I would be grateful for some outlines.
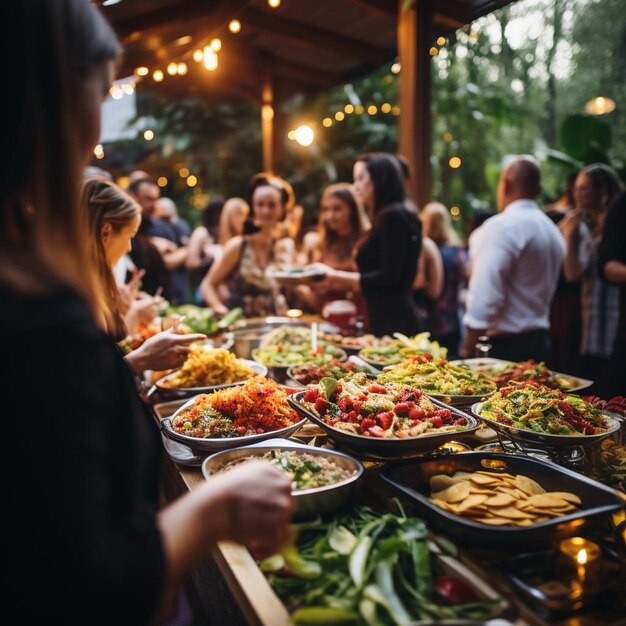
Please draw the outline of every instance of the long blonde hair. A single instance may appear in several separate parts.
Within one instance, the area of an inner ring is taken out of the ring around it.
[[[227,200],[224,204],[221,212],[219,226],[219,242],[222,246],[229,240],[235,236],[243,234],[240,232],[235,232],[232,225],[232,217],[235,212],[244,209],[247,217],[250,213],[250,208],[248,204],[244,199],[238,197],[234,197]]]
[[[86,214],[89,232],[89,245],[91,252],[92,262],[98,273],[99,281],[96,286],[96,292],[99,308],[105,321],[108,333],[116,340],[122,339],[126,334],[126,329],[120,312],[118,287],[107,257],[102,235],[102,230],[105,223],[110,223],[114,231],[119,231],[141,215],[141,206],[118,186],[113,182],[101,177],[91,176],[84,179],[82,186],[81,204]]]
[[[453,228],[449,212],[444,205],[438,202],[429,202],[423,208],[420,213],[420,217],[423,225],[423,235],[428,237],[434,241],[438,245],[461,246],[461,240]],[[427,215],[429,219],[424,219]]]
[[[7,120],[0,139],[0,150],[6,157],[0,170],[1,207],[0,212],[0,282],[19,295],[48,294],[61,284],[73,286],[93,307],[97,301],[94,290],[94,271],[89,259],[86,222],[82,217],[78,196],[81,173],[85,158],[80,121],[85,119],[84,104],[85,83],[95,71],[119,56],[121,49],[111,28],[95,6],[84,0],[41,0],[37,2],[18,2],[11,7],[11,27],[4,35],[5,43],[20,62],[7,65],[7,83],[12,85],[12,97],[5,100]]]

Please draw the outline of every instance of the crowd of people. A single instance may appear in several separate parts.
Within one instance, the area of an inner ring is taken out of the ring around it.
[[[595,380],[598,394],[622,394],[626,336],[626,212],[624,186],[611,168],[598,163],[582,169],[573,181],[571,199],[546,212],[536,203],[541,191],[541,167],[532,157],[517,156],[504,166],[497,188],[497,213],[475,216],[477,223],[466,245],[454,230],[448,209],[435,201],[419,210],[407,191],[407,161],[391,153],[367,153],[355,159],[352,183],[335,183],[322,192],[317,228],[303,234],[301,209],[287,180],[264,171],[253,175],[243,197],[211,199],[193,231],[147,172],[133,172],[127,190],[88,165],[100,132],[100,103],[108,92],[121,49],[108,23],[89,0],[41,0],[19,2],[13,10],[14,27],[6,34],[10,48],[22,61],[13,84],[17,91],[6,103],[10,122],[2,136],[5,154],[14,154],[3,166],[0,242],[0,343],[11,358],[1,361],[7,414],[29,432],[29,456],[42,462],[24,463],[20,446],[8,446],[4,466],[21,468],[20,481],[9,481],[8,533],[4,533],[5,589],[27,618],[46,621],[147,624],[168,613],[179,585],[219,539],[238,540],[259,555],[272,553],[287,537],[291,506],[289,478],[265,463],[251,463],[210,481],[163,509],[159,502],[160,436],[133,377],[149,369],[161,370],[179,366],[200,334],[159,333],[131,355],[122,356],[116,343],[135,327],[152,319],[165,299],[173,303],[200,302],[219,315],[240,306],[246,316],[264,316],[295,307],[321,314],[334,300],[350,301],[364,328],[377,335],[428,331],[455,356],[472,356],[479,337],[488,336],[492,356],[514,360],[533,358]],[[271,270],[299,266],[314,270],[319,279],[296,287],[283,285]],[[37,602],[32,601],[35,563],[54,564],[54,575],[37,587]]]

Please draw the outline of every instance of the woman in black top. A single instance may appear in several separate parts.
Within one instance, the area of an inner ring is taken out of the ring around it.
[[[400,165],[396,157],[385,153],[373,153],[360,156],[354,166],[354,188],[370,215],[373,225],[368,237],[360,247],[355,258],[360,272],[348,272],[336,270],[324,265],[315,265],[327,274],[327,279],[333,286],[360,289],[364,296],[368,307],[370,330],[377,335],[390,334],[397,331],[412,336],[421,330],[418,313],[412,295],[412,284],[414,280],[421,246],[421,227],[413,204],[409,202]]]
[[[203,484],[159,511],[160,436],[153,418],[137,394],[132,375],[109,337],[94,324],[96,275],[89,257],[87,225],[78,198],[80,177],[100,134],[100,104],[109,89],[119,46],[108,24],[90,0],[21,0],[4,13],[11,26],[2,41],[21,62],[6,71],[17,92],[7,103],[7,123],[0,136],[0,149],[11,156],[0,169],[0,328],[2,397],[8,437],[16,440],[4,450],[4,521],[9,531],[2,534],[3,591],[19,611],[20,623],[107,624],[157,624],[183,580],[220,540],[231,539],[271,554],[287,536],[291,505],[290,480],[267,463],[256,463]]]

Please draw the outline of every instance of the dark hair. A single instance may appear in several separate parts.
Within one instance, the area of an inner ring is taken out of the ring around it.
[[[140,187],[144,184],[147,184],[151,186],[158,186],[157,182],[151,178],[142,177],[144,178],[139,178],[134,180],[129,184],[127,189],[128,193],[136,196]]]
[[[141,206],[123,190],[113,182],[101,177],[92,176],[84,179],[82,187],[81,204],[86,214],[88,224],[93,262],[97,269],[100,280],[98,287],[99,305],[106,321],[109,334],[117,341],[124,338],[126,330],[119,308],[119,293],[112,269],[109,265],[106,256],[106,252],[102,236],[102,229],[105,223],[109,222],[115,231],[119,231],[137,217],[141,215]]]
[[[588,176],[591,183],[595,189],[606,196],[604,200],[606,207],[619,195],[624,191],[624,186],[613,168],[603,163],[595,163],[584,168],[578,173]]]
[[[384,208],[394,204],[405,204],[409,208],[406,202],[407,194],[404,177],[400,163],[395,155],[387,153],[369,153],[358,156],[356,160],[364,163],[368,171],[374,187],[374,200],[373,215],[375,216]]]
[[[346,244],[335,232],[328,229],[324,219],[324,205],[330,197],[337,197],[349,207],[350,213],[351,232],[348,238],[347,251],[349,256],[371,226],[364,209],[352,186],[348,183],[336,183],[326,188],[320,201],[321,207],[318,223],[318,231],[320,238],[319,248],[322,252],[322,259],[324,250],[335,249]]]
[[[201,214],[201,223],[209,232],[213,238],[217,241],[218,237],[218,229],[222,210],[226,199],[220,195],[216,195],[210,197]]]
[[[22,0],[11,5],[10,26],[3,34],[3,45],[19,63],[7,64],[5,79],[12,87],[12,96],[5,101],[6,124],[1,135],[0,151],[12,157],[5,160],[0,171],[0,188],[2,192],[2,208],[0,214],[0,281],[23,293],[47,292],[58,281],[70,284],[84,295],[91,304],[95,306],[91,265],[88,261],[87,239],[78,199],[79,183],[87,158],[82,123],[85,119],[86,81],[105,64],[117,58],[122,50],[111,28],[96,7],[86,0]]]
[[[295,195],[292,186],[286,180],[268,173],[263,172],[253,175],[249,182],[248,190],[249,204],[253,211],[253,199],[254,193],[259,187],[268,186],[272,187],[280,192],[281,200],[285,215],[280,219],[282,220],[295,203]]]

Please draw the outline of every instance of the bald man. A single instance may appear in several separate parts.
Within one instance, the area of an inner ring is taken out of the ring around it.
[[[474,232],[470,240],[471,274],[464,322],[466,329],[461,355],[465,357],[473,356],[478,336],[488,335],[492,349],[489,356],[515,361],[532,358],[538,361],[547,360],[549,348],[549,313],[565,252],[565,242],[557,227],[534,202],[541,190],[539,165],[530,156],[516,156],[503,170],[499,180],[497,194],[498,214],[488,220]]]

